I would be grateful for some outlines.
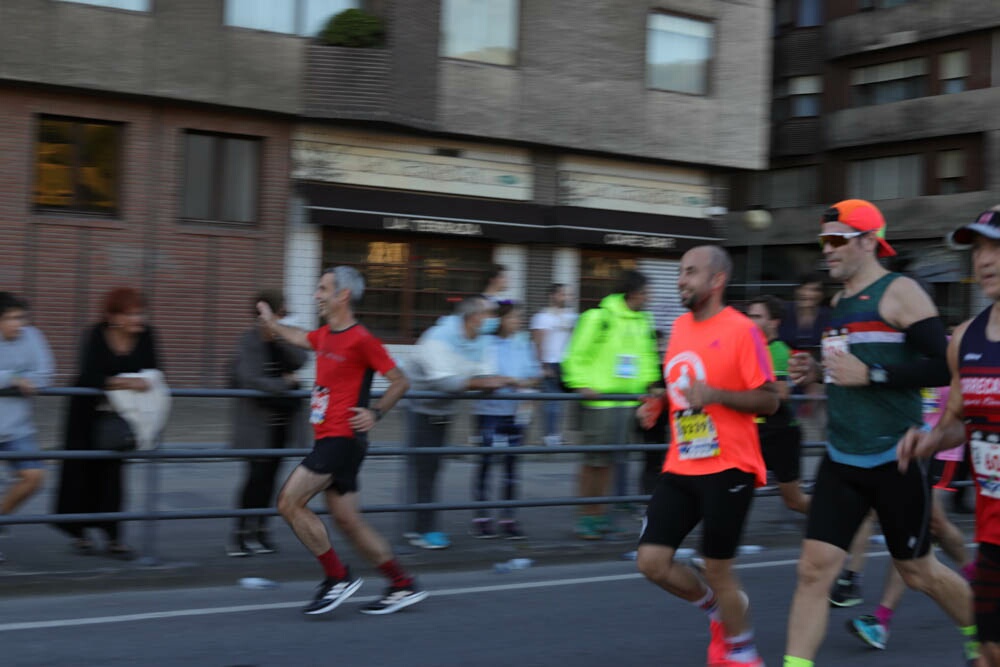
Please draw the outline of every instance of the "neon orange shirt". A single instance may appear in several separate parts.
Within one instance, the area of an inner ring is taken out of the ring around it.
[[[701,380],[711,387],[731,391],[753,390],[775,380],[766,343],[761,333],[751,320],[731,307],[726,307],[721,312],[699,323],[690,312],[680,316],[674,323],[664,363],[664,375],[669,403],[672,439],[662,471],[683,475],[708,475],[732,468],[755,474],[757,486],[765,485],[766,473],[753,414],[741,412],[716,404],[706,406],[703,411],[691,411],[680,389],[695,379]]]

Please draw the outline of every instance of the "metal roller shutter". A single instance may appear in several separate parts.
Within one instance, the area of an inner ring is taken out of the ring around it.
[[[649,308],[654,314],[657,328],[662,329],[669,335],[674,320],[685,312],[678,293],[677,284],[680,268],[680,260],[641,258],[638,262],[638,270],[645,274],[650,280],[651,287]]]

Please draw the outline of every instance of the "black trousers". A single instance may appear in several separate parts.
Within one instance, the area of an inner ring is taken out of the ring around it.
[[[267,508],[273,504],[277,476],[282,460],[278,458],[251,458],[246,461],[246,471],[245,480],[237,502],[241,509]],[[280,449],[285,447],[289,426],[288,422],[270,425],[269,448]],[[264,530],[267,517],[237,517],[236,529],[241,531]]]

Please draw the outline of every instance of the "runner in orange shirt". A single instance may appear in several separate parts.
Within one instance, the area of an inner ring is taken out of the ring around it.
[[[688,251],[682,259],[678,288],[688,312],[674,322],[664,366],[672,439],[661,475],[648,507],[637,556],[638,568],[648,579],[670,593],[697,605],[709,615],[712,640],[707,654],[709,667],[761,666],[748,616],[748,600],[733,571],[733,562],[756,486],[764,485],[766,477],[754,416],[773,414],[780,405],[765,339],[751,320],[723,302],[724,291],[733,267],[727,252],[719,246],[699,246]],[[704,571],[674,561],[676,549],[699,522],[703,524]],[[651,403],[640,408],[640,419],[647,422],[656,415]]]

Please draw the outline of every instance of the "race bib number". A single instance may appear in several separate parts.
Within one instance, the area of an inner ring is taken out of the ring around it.
[[[674,413],[674,421],[678,447],[678,452],[680,460],[688,460],[718,457],[721,453],[716,427],[710,415],[699,410],[685,410]]]
[[[498,433],[494,433],[492,441],[492,447],[499,448],[505,448],[509,446],[509,442],[507,434]]]
[[[980,494],[987,497],[996,499],[1000,497],[1000,434],[975,431],[972,435],[970,442],[973,463]]]
[[[322,424],[325,420],[327,411],[329,404],[329,391],[327,388],[318,386],[313,388],[310,405],[310,424],[315,425]]]
[[[637,367],[637,357],[634,355],[618,355],[615,367],[615,375],[619,378],[631,379],[636,378],[638,374]]]

